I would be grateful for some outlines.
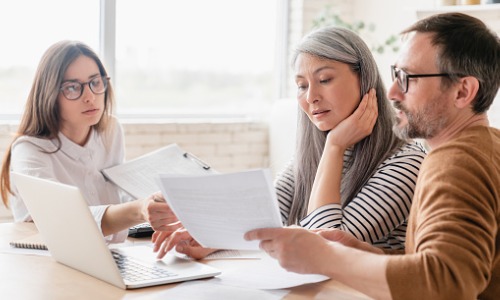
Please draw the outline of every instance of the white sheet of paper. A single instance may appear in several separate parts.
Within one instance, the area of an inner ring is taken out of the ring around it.
[[[260,258],[259,254],[260,250],[219,250],[217,251],[212,253],[205,257],[204,260],[210,260],[231,259],[258,259]]]
[[[209,281],[203,281],[197,280],[195,281],[190,281],[179,284],[172,288],[161,292],[152,297],[148,295],[148,299],[196,299],[213,300],[228,299],[249,300],[253,300],[257,299],[262,300],[277,300],[282,299],[290,292],[286,290],[259,290],[223,285]]]
[[[263,251],[259,251],[259,255],[260,259],[248,260],[243,260],[237,261],[239,268],[229,268],[228,265],[232,262],[227,260],[211,261],[209,265],[223,270],[222,274],[208,281],[236,287],[243,287],[251,289],[284,289],[311,283],[321,282],[329,279],[328,277],[316,274],[301,274],[293,272],[289,272],[280,266],[278,261],[272,258]]]
[[[268,169],[260,169],[234,173],[216,174],[201,176],[173,176],[169,174],[159,174],[159,185],[168,203],[180,221],[193,237],[204,247],[221,249],[258,250],[258,241],[246,241],[243,237],[246,232],[252,229],[274,227],[283,227],[278,207],[275,189],[272,183],[271,174]]]

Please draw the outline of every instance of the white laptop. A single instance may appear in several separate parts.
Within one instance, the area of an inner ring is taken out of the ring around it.
[[[220,271],[207,265],[187,259],[180,258],[171,253],[161,260],[157,260],[152,248],[147,246],[133,246],[121,247],[110,250],[106,244],[100,229],[97,225],[82,194],[76,187],[17,173],[10,173],[12,178],[53,258],[58,262],[124,289],[131,289],[197,279],[219,275]],[[119,266],[127,265],[139,263],[141,269],[147,269],[148,277],[159,277],[146,279],[130,273],[126,270],[120,270]]]

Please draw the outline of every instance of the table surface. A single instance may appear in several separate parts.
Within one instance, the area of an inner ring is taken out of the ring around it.
[[[130,290],[123,290],[93,277],[58,263],[49,256],[30,255],[9,253],[0,253],[0,299],[7,299],[128,299],[152,299],[160,296],[162,292],[177,285],[173,284]],[[369,299],[368,297],[334,280],[331,279],[320,283],[303,285],[289,289],[289,293],[283,299]],[[38,233],[33,223],[0,223],[0,247],[6,247],[10,241],[26,237]],[[222,272],[233,269],[238,267],[238,259],[231,259],[224,262],[218,261],[217,266]],[[127,241],[133,243],[140,239],[130,239]],[[211,264],[210,260],[201,262]]]

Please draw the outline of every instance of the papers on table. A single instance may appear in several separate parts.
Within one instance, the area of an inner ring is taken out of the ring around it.
[[[221,174],[214,174],[202,176],[175,176],[168,174],[160,174],[159,185],[168,203],[180,221],[193,237],[202,245],[209,248],[225,249],[254,250],[258,249],[258,241],[246,241],[243,237],[246,232],[252,229],[274,227],[283,227],[277,203],[275,189],[272,183],[271,174],[268,169],[260,169],[235,173]]]
[[[260,254],[259,256],[260,251],[258,250],[229,250],[223,249],[212,253],[205,257],[204,260],[218,260],[225,259],[229,260],[234,259],[260,259]]]
[[[276,300],[283,299],[289,292],[285,290],[257,290],[248,288],[236,287],[217,283],[217,281],[209,280],[203,281],[191,281],[185,282],[167,290],[157,293],[153,299],[148,294],[148,299],[156,300],[173,299],[196,299],[213,300],[228,299],[249,300],[253,300],[257,299],[262,300]]]
[[[210,261],[210,265],[222,270],[222,274],[211,279],[180,284],[159,294],[158,299],[247,299],[282,299],[288,292],[287,288],[313,283],[321,282],[330,279],[324,275],[308,274],[300,274],[292,272],[288,272],[279,265],[278,261],[270,257],[264,251],[255,251],[254,254],[258,257],[257,259],[237,260],[216,260]]]
[[[272,258],[263,251],[259,251],[259,255],[260,259],[248,260],[240,260],[234,263],[238,264],[237,268],[232,267],[228,264],[232,263],[227,260],[211,261],[210,265],[222,270],[222,274],[210,280],[225,285],[253,289],[284,289],[311,283],[315,283],[324,281],[330,278],[325,276],[316,274],[301,274],[288,271],[281,267],[278,261]]]

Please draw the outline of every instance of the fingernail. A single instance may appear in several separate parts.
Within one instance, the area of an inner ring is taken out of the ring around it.
[[[183,252],[184,251],[184,247],[182,246],[177,246],[176,249],[177,252]]]

